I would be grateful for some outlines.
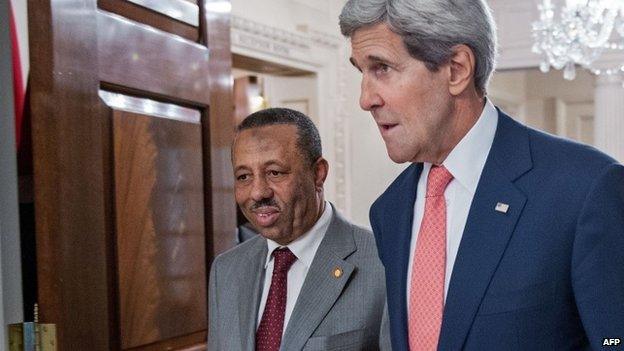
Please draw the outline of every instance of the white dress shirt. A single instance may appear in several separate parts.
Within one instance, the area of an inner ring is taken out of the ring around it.
[[[309,231],[286,246],[297,258],[289,270],[287,276],[287,294],[283,333],[287,326],[295,304],[308,272],[319,246],[325,235],[331,221],[333,210],[331,204],[326,201],[324,210],[321,216]],[[264,281],[258,313],[256,328],[259,326],[266,303],[268,297],[274,265],[274,260],[271,253],[277,248],[284,247],[273,241],[267,239],[268,250],[266,259]]]
[[[493,141],[498,121],[498,113],[491,101],[487,100],[482,113],[475,124],[453,149],[442,164],[454,177],[447,187],[444,194],[447,208],[446,225],[446,261],[444,299],[446,298],[453,268],[471,205],[477,186]],[[418,235],[424,212],[428,173],[433,165],[429,163],[424,163],[422,172],[418,181],[416,198],[414,206],[414,210],[407,284],[407,303],[409,309],[409,300],[411,284],[412,267],[417,244]]]

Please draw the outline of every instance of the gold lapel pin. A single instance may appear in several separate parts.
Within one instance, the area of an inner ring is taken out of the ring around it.
[[[334,277],[336,278],[340,278],[342,276],[343,272],[343,271],[340,267],[336,267],[333,272]]]
[[[495,210],[502,213],[507,213],[509,209],[509,205],[504,203],[498,202],[496,205]]]

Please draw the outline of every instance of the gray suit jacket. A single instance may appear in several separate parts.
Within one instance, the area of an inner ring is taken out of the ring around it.
[[[376,350],[380,348],[380,331],[384,338],[381,348],[385,348],[388,335],[386,319],[382,322],[386,298],[383,267],[378,257],[372,232],[349,223],[334,210],[332,219],[325,236],[319,247],[308,273],[283,336],[281,351],[307,350]],[[258,236],[217,257],[211,268],[209,284],[209,351],[250,351],[255,349],[255,331],[267,252],[266,238]],[[343,270],[343,275],[336,279],[333,273],[337,267]]]

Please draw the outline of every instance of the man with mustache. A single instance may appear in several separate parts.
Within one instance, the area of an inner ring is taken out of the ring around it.
[[[229,351],[244,350],[270,351],[287,350],[379,350],[385,299],[385,289],[383,268],[378,258],[372,232],[349,224],[323,196],[323,185],[329,170],[328,162],[322,157],[320,137],[316,128],[308,117],[294,110],[274,108],[257,112],[247,117],[239,126],[232,149],[232,158],[235,180],[235,198],[242,212],[260,234],[216,258],[211,268],[209,296],[209,349]]]
[[[387,280],[388,306],[393,350],[599,350],[624,338],[624,167],[612,158],[588,146],[569,141],[524,126],[497,109],[487,97],[487,88],[496,60],[496,33],[491,11],[484,0],[348,0],[340,16],[341,32],[351,40],[351,62],[361,73],[360,107],[372,113],[392,161],[411,164],[371,206],[370,217]]]

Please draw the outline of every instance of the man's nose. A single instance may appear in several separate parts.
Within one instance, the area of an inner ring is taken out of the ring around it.
[[[371,111],[377,107],[379,107],[384,103],[377,91],[375,84],[371,80],[364,76],[361,83],[361,93],[359,102],[362,109],[366,111]]]
[[[267,181],[265,177],[256,177],[253,182],[252,187],[251,196],[254,201],[260,201],[260,200],[273,197],[273,192]]]

